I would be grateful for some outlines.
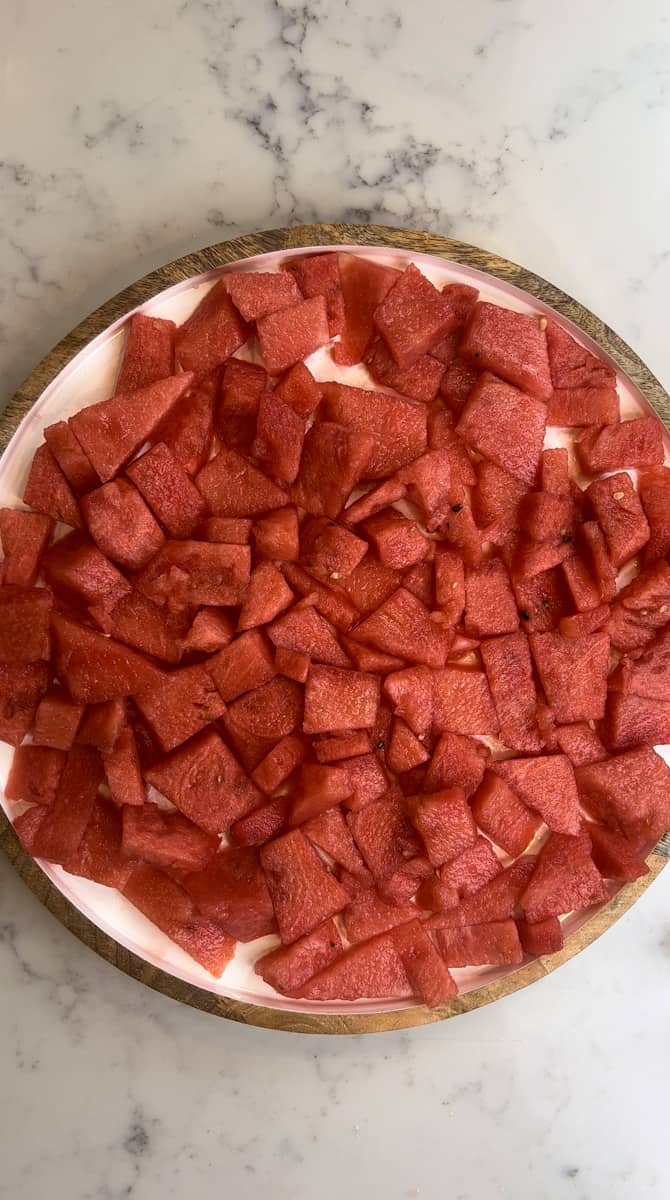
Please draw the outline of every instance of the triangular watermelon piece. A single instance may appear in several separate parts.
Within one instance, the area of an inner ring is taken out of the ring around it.
[[[270,639],[276,647],[304,653],[315,662],[337,667],[350,667],[350,660],[343,651],[328,622],[312,607],[299,608],[295,607],[272,622],[267,632]]]
[[[286,495],[276,484],[234,450],[225,447],[197,473],[196,483],[214,515],[231,517],[250,516],[281,508],[286,502]]]
[[[328,420],[348,428],[353,433],[372,437],[371,453],[365,464],[365,477],[371,479],[383,479],[411,462],[427,450],[427,415],[425,406],[399,396],[350,386],[335,382],[322,383],[325,413]]]
[[[591,856],[591,841],[587,831],[583,828],[575,837],[553,832],[540,852],[534,872],[520,899],[520,904],[527,919],[533,922],[579,909],[601,902],[607,898],[607,890]]]
[[[394,929],[391,936],[409,980],[415,992],[429,1008],[435,1008],[457,994],[457,986],[435,946],[419,921],[415,921]]]
[[[179,403],[162,423],[157,432],[157,439],[164,443],[190,476],[194,476],[202,468],[209,457],[214,437],[214,415],[221,373],[217,369],[190,386]]]
[[[550,755],[540,758],[522,758],[499,761],[492,764],[492,768],[529,807],[540,813],[550,829],[566,834],[577,834],[579,827],[579,803],[573,768],[566,755]]]
[[[292,490],[292,498],[296,504],[315,516],[327,516],[334,520],[338,517],[356,483],[366,472],[366,468],[374,449],[374,437],[367,431],[357,432],[341,424],[329,421],[315,423],[305,437],[299,472]]]
[[[452,967],[519,964],[523,959],[523,952],[515,922],[511,918],[469,926],[455,926],[447,928],[441,928],[436,931],[436,939],[443,961]]]
[[[355,255],[342,253],[338,255],[341,287],[344,300],[345,328],[340,342],[333,347],[333,358],[339,365],[352,365],[361,361],[375,333],[373,313],[400,276],[400,271]]]
[[[236,310],[228,294],[225,275],[209,290],[190,316],[178,329],[176,335],[176,355],[179,363],[185,371],[193,371],[201,375],[224,363],[248,340],[251,330]]]
[[[410,998],[413,993],[408,977],[390,934],[382,934],[377,937],[354,946],[329,966],[296,990],[295,995],[306,999],[329,1000],[357,1000],[366,998],[387,999]]]
[[[255,972],[280,994],[292,996],[305,987],[314,975],[322,971],[341,956],[343,951],[340,935],[334,922],[330,919],[290,945],[281,947],[260,957],[254,965]]]
[[[231,272],[223,277],[228,294],[245,321],[252,322],[274,311],[299,303],[303,296],[293,275],[287,272]]]
[[[216,922],[228,935],[245,943],[276,932],[276,925],[272,903],[261,866],[257,849],[253,847],[229,847],[214,856],[203,869],[188,875],[183,881],[184,886],[204,917]]]
[[[260,562],[251,573],[245,596],[242,605],[238,622],[238,630],[242,631],[270,622],[289,606],[294,601],[294,595],[278,568],[270,562]]]
[[[607,633],[598,632],[582,637],[566,637],[558,632],[532,633],[529,638],[531,650],[547,699],[558,723],[565,724],[604,717],[609,656],[609,637]]]
[[[548,318],[546,325],[546,340],[553,388],[613,387],[616,382],[616,372],[613,367],[581,345],[554,319]]]
[[[44,429],[44,439],[59,467],[73,490],[77,493],[87,492],[98,485],[100,481],[89,460],[67,422],[63,420]]]
[[[174,343],[176,327],[173,321],[153,317],[141,312],[136,312],[130,317],[124,353],[116,383],[116,394],[130,392],[150,385],[174,374]]]
[[[352,638],[375,646],[387,653],[414,662],[437,668],[444,666],[453,633],[432,620],[426,607],[410,592],[400,587],[374,612],[359,624],[351,633]]]
[[[520,895],[524,890],[535,869],[536,859],[530,855],[518,859],[477,892],[463,899],[459,905],[431,918],[426,922],[427,928],[438,929],[454,925],[478,925],[496,921],[502,921],[514,915]]]
[[[648,842],[655,842],[670,826],[670,770],[662,758],[649,747],[638,747],[605,760],[580,766],[575,771],[580,799],[585,809],[595,818],[620,831],[638,848]]]
[[[23,502],[36,510],[75,528],[81,528],[83,523],[76,498],[48,446],[42,444],[35,453],[23,494]]]

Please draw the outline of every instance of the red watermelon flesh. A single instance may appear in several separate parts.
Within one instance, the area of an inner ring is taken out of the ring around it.
[[[356,671],[321,665],[313,665],[310,670],[305,689],[304,731],[309,734],[320,733],[334,733],[370,727],[374,724],[379,702],[379,678],[372,675]]]
[[[308,418],[314,413],[321,401],[321,388],[303,362],[299,362],[294,365],[280,380],[275,389],[275,395],[296,412],[301,418]]]
[[[465,573],[462,559],[454,549],[442,544],[437,545],[434,563],[435,596],[437,605],[443,613],[448,624],[456,624],[460,621],[465,603]]]
[[[541,456],[540,467],[540,487],[543,492],[559,496],[570,495],[569,457],[566,447],[544,449]]]
[[[591,856],[596,867],[604,879],[612,879],[623,882],[631,882],[647,874],[650,870],[644,860],[637,854],[629,841],[621,834],[605,827],[589,822],[586,827],[591,840]]]
[[[342,643],[349,657],[359,671],[375,671],[381,674],[385,674],[399,669],[404,666],[403,660],[395,656],[389,655],[374,648],[363,645],[343,636]]]
[[[554,567],[525,580],[515,579],[512,575],[512,584],[522,627],[526,632],[543,632],[555,628],[562,617],[571,611],[571,605],[569,593],[561,572]]]
[[[376,514],[365,522],[364,529],[379,559],[384,566],[401,571],[426,558],[431,552],[431,544],[419,528],[413,519],[405,517],[395,509],[386,509]]]
[[[623,692],[660,701],[667,701],[670,697],[670,629],[664,628],[647,648],[634,657],[624,658],[617,673],[616,680],[610,677],[610,687],[616,687]]]
[[[23,494],[24,503],[39,512],[73,527],[79,528],[83,525],[77,501],[65,476],[60,469],[48,445],[42,445],[35,451]]]
[[[407,490],[404,484],[397,479],[393,478],[373,488],[356,500],[344,510],[343,517],[349,524],[355,524],[364,520],[404,497]]]
[[[309,571],[319,577],[337,579],[342,576],[347,576],[358,566],[367,553],[368,546],[365,541],[346,528],[324,517],[308,519],[303,523],[300,533],[300,555],[302,565]]]
[[[410,263],[402,273],[374,312],[374,323],[386,343],[397,365],[404,370],[410,367],[456,326],[457,317],[447,297],[436,289],[414,264]]]
[[[209,460],[196,476],[196,484],[214,515],[232,517],[257,515],[283,506],[286,501],[285,492],[234,450],[223,447],[213,459]]]
[[[202,496],[177,458],[164,443],[158,442],[152,449],[130,464],[126,472],[171,538],[188,538],[207,515],[207,507]],[[86,499],[83,506],[86,513]]]
[[[666,557],[670,551],[670,469],[666,467],[657,467],[639,474],[638,487],[643,509],[650,528],[650,538],[644,549],[642,560],[644,566],[648,566],[660,558]]]
[[[662,464],[664,455],[662,427],[657,417],[651,416],[638,418],[614,424],[588,428],[574,444],[578,459],[585,473],[590,474],[627,468],[644,468]]]
[[[340,343],[335,345],[332,352],[334,360],[341,365],[351,365],[361,361],[375,333],[373,314],[400,275],[399,270],[349,254],[338,255],[342,293],[344,300],[345,328]]]
[[[293,275],[287,272],[257,272],[231,272],[223,277],[229,296],[245,321],[252,322],[279,310],[299,303],[303,298],[301,291]]]
[[[575,555],[561,563],[561,568],[572,597],[574,604],[578,611],[588,611],[600,607],[600,589],[598,583],[590,573],[588,565],[581,556]]]
[[[561,426],[565,427],[614,425],[619,422],[619,399],[616,390],[610,386],[587,386],[556,389],[552,394],[547,407],[547,425],[552,426]]]
[[[428,414],[428,444],[431,451],[443,450],[448,457],[454,489],[459,485],[471,486],[475,484],[477,479],[475,464],[470,457],[464,442],[455,431],[453,426],[454,418],[451,413],[446,410],[434,407]]]
[[[477,892],[463,899],[458,906],[428,920],[426,924],[429,929],[439,929],[457,925],[479,925],[506,920],[514,915],[519,899],[535,869],[536,859],[530,855],[518,859]]]
[[[341,648],[328,622],[312,607],[299,608],[295,607],[272,622],[267,632],[270,639],[276,647],[306,654],[315,662],[337,667],[348,667],[350,663],[348,658]]]
[[[4,584],[29,588],[35,583],[40,567],[41,559],[52,537],[54,526],[53,518],[41,513],[34,513],[22,510],[0,509],[0,534],[4,556],[2,564],[2,576]]]
[[[296,683],[280,676],[275,676],[272,680],[236,699],[229,707],[229,716],[238,729],[252,736],[256,736],[265,740],[276,741],[282,737],[292,733],[299,727],[302,718],[303,706],[303,689]]]
[[[418,913],[417,907],[412,904],[396,905],[387,903],[372,889],[360,893],[345,909],[342,915],[344,930],[348,941],[353,944],[363,942],[377,935],[388,931],[401,924],[416,920]]]
[[[459,855],[440,867],[439,876],[442,883],[455,891],[461,898],[475,893],[502,872],[503,868],[487,838],[479,836],[476,841]]]
[[[606,604],[600,604],[596,607],[567,617],[561,617],[559,624],[560,633],[564,636],[577,638],[589,635],[602,629],[607,625],[610,615],[610,607]]]
[[[331,337],[343,333],[345,328],[344,299],[342,295],[338,254],[331,253],[301,256],[290,259],[285,269],[292,273],[303,296],[307,298],[322,294],[325,299]]]
[[[190,627],[183,640],[183,648],[186,652],[191,651],[197,653],[212,654],[230,644],[234,635],[234,628],[231,620],[221,609],[214,607],[202,607],[196,614]]]
[[[92,745],[105,754],[112,749],[127,719],[125,703],[120,698],[98,704],[90,705],[85,708],[83,717],[76,738],[77,744]]]
[[[250,543],[254,523],[251,518],[217,517],[211,517],[204,520],[195,532],[196,539],[211,542],[221,542],[236,545],[246,545]]]
[[[144,570],[137,581],[138,589],[156,603],[165,605],[174,612],[203,605],[236,605],[244,600],[249,582],[250,552],[247,546],[201,542],[193,540],[168,540]]]
[[[637,747],[603,761],[580,766],[576,770],[580,799],[586,810],[595,818],[620,831],[638,847],[649,841],[655,841],[668,827],[670,820],[670,771],[662,759],[650,747]]]
[[[430,862],[436,867],[456,858],[477,842],[477,829],[462,788],[449,788],[433,793],[413,796],[408,799],[408,812],[425,845]]]
[[[550,493],[536,492],[525,495],[519,509],[519,526],[534,541],[542,542],[555,540],[571,532],[574,514],[573,505],[570,496],[557,496]]]
[[[427,553],[430,557],[414,564],[402,573],[402,586],[413,594],[427,607],[432,609],[435,603],[433,562],[435,542],[429,542],[429,547]],[[445,626],[449,624],[442,614],[436,614],[433,619]]]
[[[369,479],[383,479],[414,460],[427,449],[427,419],[425,406],[399,396],[350,386],[335,382],[322,384],[327,419],[349,429],[351,433],[372,438],[370,453],[364,464],[365,470],[360,474]]]
[[[36,857],[44,858],[52,862],[63,864],[76,852],[92,813],[99,785],[102,781],[103,772],[100,757],[96,751],[89,747],[74,746],[69,752],[58,785],[55,798],[49,808],[36,836],[33,851]]]
[[[529,486],[534,483],[540,459],[545,432],[546,408],[541,402],[489,374],[483,374],[475,385],[463,410],[456,431],[470,447]]]
[[[55,645],[54,655],[58,677],[66,685],[74,701],[87,704],[95,703],[133,694],[154,686],[162,679],[162,672],[143,655],[122,644],[55,613],[51,622]]]
[[[521,581],[525,581],[548,571],[575,554],[575,548],[571,534],[551,541],[543,542],[536,542],[523,538],[518,541],[511,565],[511,573],[513,578]]]
[[[623,750],[639,744],[654,745],[663,745],[670,742],[670,699],[660,700],[617,692],[610,692],[608,696],[607,708],[603,732],[603,737],[610,750]]]
[[[62,420],[44,429],[44,439],[59,467],[73,491],[77,493],[87,492],[99,485],[99,479],[89,460],[67,422]]]
[[[433,621],[427,609],[414,595],[403,588],[399,588],[377,609],[353,630],[351,636],[366,643],[374,645],[385,652],[410,661],[438,668],[444,665],[452,636],[445,628]]]
[[[579,344],[555,319],[548,318],[546,328],[546,338],[552,382],[555,388],[613,387],[616,382],[616,373],[614,368]]]
[[[500,776],[491,771],[487,771],[471,802],[473,816],[480,829],[507,853],[515,857],[523,853],[542,825],[542,819],[524,803]]]
[[[609,653],[609,637],[607,633],[598,632],[581,637],[566,637],[556,632],[529,635],[531,650],[548,701],[559,724],[570,724],[578,721],[603,718],[605,707]]]
[[[117,640],[170,664],[177,664],[180,660],[184,644],[180,635],[180,626],[171,619],[169,614],[139,592],[133,591],[119,600],[112,609],[109,618],[109,632]]]
[[[540,400],[548,400],[552,391],[552,380],[550,375],[546,336],[537,317],[529,316],[486,302],[477,302],[471,311],[459,349],[459,353],[479,369],[491,372]]]
[[[161,529],[138,490],[129,482],[123,479],[117,479],[105,484],[82,498],[81,504],[86,524],[93,539],[103,553],[129,571],[139,571],[159,551],[165,539]]]
[[[294,596],[278,567],[269,562],[260,562],[251,572],[245,598],[241,607],[238,625],[240,631],[266,624],[271,621],[287,608],[294,601]]]
[[[279,788],[303,762],[307,753],[307,749],[302,739],[294,735],[287,735],[276,743],[266,756],[251,774],[251,778],[254,784],[267,794],[271,794]]]
[[[518,528],[520,503],[527,493],[526,485],[507,471],[484,458],[477,465],[477,481],[472,494],[472,507],[475,518],[479,526],[485,527],[495,523],[509,529]]]
[[[122,845],[124,854],[131,858],[137,858],[156,866],[187,871],[197,871],[206,866],[218,850],[218,838],[200,829],[179,813],[165,812],[153,804],[148,803],[140,806],[128,805],[123,808],[122,819]]]
[[[308,984],[313,977],[336,961],[343,953],[340,935],[333,921],[328,920],[290,945],[281,947],[262,956],[255,963],[255,971],[276,991],[284,995],[293,996]]]
[[[52,546],[44,556],[43,568],[47,584],[61,599],[76,609],[83,608],[85,614],[93,617],[106,632],[110,629],[111,612],[118,601],[131,592],[131,585],[125,577],[83,533],[73,532]]]
[[[332,737],[326,737],[313,741],[313,749],[318,762],[332,762],[369,753],[371,746],[369,735],[364,730]]]
[[[352,794],[346,803],[347,807],[355,811],[378,799],[385,794],[389,787],[388,777],[377,754],[371,753],[363,755],[357,755],[349,759],[341,760],[339,765],[346,769],[349,778]],[[378,742],[373,731],[372,739],[373,745],[377,746]]]
[[[448,911],[459,905],[459,897],[458,892],[447,884],[441,881],[439,873],[421,883],[415,898],[417,908],[436,914]]]
[[[106,777],[111,796],[118,804],[140,806],[144,804],[146,793],[135,736],[131,725],[126,725],[121,731],[112,749],[103,756]]]
[[[398,366],[383,339],[375,339],[366,355],[365,361],[371,376],[377,382],[415,400],[427,403],[434,399],[438,391],[445,367],[437,358],[427,354],[421,356],[408,367],[402,368]]]
[[[296,504],[315,516],[327,516],[334,520],[338,517],[355,485],[364,474],[374,448],[373,438],[369,432],[358,432],[342,424],[327,421],[314,424],[305,437],[299,473],[292,489],[292,497]]]
[[[70,418],[69,424],[101,480],[105,482],[111,479],[154,433],[188,389],[192,380],[192,373],[186,369],[182,374],[173,376],[136,391],[120,394],[82,409]]]
[[[354,840],[378,887],[383,886],[399,869],[404,867],[408,858],[416,855],[421,849],[420,840],[411,826],[400,802],[394,797],[386,795],[348,814],[347,820]]]
[[[174,322],[150,316],[141,312],[135,312],[130,319],[124,354],[116,383],[116,393],[130,392],[149,385],[174,374],[174,343],[176,328]]]
[[[532,923],[520,917],[516,923],[520,941],[524,951],[529,955],[538,956],[555,953],[562,949],[564,941],[561,924],[556,916],[549,916],[543,920]]]
[[[458,926],[438,929],[435,936],[444,962],[452,967],[519,964],[523,959],[523,952],[515,922],[509,919],[468,926]]]
[[[289,823],[293,828],[317,817],[322,813],[348,799],[351,794],[351,787],[346,768],[329,764],[306,763],[302,768],[296,785]]]
[[[33,744],[37,746],[46,746],[61,750],[69,750],[73,745],[84,710],[82,705],[74,704],[62,689],[51,689],[41,700],[36,711],[33,732]]]
[[[24,664],[50,658],[50,618],[53,605],[53,597],[47,588],[26,589],[10,586],[0,587],[0,661],[9,664]]]
[[[542,749],[536,718],[537,695],[533,678],[532,662],[527,638],[524,633],[513,633],[481,643],[481,653],[487,678],[500,726],[500,739],[512,749],[528,753],[536,752]]]
[[[413,993],[408,977],[390,934],[383,934],[352,947],[334,962],[295,991],[294,995],[307,999],[326,1000],[357,1000],[372,996],[381,999],[398,999],[411,997]]]
[[[217,978],[234,954],[235,942],[214,923],[198,915],[193,902],[183,887],[164,872],[146,863],[141,863],[134,867],[132,873],[122,889],[123,895],[165,934],[211,974]]]
[[[413,768],[428,760],[429,754],[422,742],[401,719],[395,718],[392,727],[390,741],[386,753],[386,762],[390,769],[396,773],[400,774]]]
[[[602,600],[608,602],[612,600],[616,593],[616,570],[610,560],[603,531],[597,521],[588,521],[583,523],[580,529],[581,539],[587,551],[587,555],[590,560]]]
[[[434,673],[434,702],[433,725],[435,730],[464,734],[498,734],[499,724],[485,672],[454,665]]]
[[[260,845],[285,832],[288,826],[288,815],[290,807],[290,799],[282,795],[261,805],[246,816],[234,822],[230,829],[230,836],[233,842],[239,845]]]
[[[286,563],[283,568],[284,574],[291,587],[305,599],[305,607],[313,607],[325,617],[333,626],[342,631],[348,631],[358,618],[358,611],[346,595],[327,586],[294,563]]]
[[[299,528],[296,510],[292,505],[278,509],[253,523],[253,529],[256,557],[285,562],[294,562],[299,557]]]
[[[550,829],[562,834],[577,834],[579,827],[579,801],[573,768],[568,756],[561,754],[553,754],[538,758],[522,758],[499,761],[492,764],[492,770],[499,775],[526,805],[540,814]]]
[[[253,847],[232,847],[215,854],[203,868],[186,876],[183,885],[202,915],[220,926],[226,934],[242,942],[247,942],[276,932],[276,925],[272,903],[260,862],[258,850]]]
[[[192,384],[178,404],[161,424],[157,432],[158,437],[190,476],[195,476],[209,458],[214,436],[214,415],[216,400],[218,393],[220,372],[216,369],[209,374]]]
[[[455,358],[464,326],[478,298],[479,293],[477,289],[468,285],[457,283],[452,283],[444,286],[441,290],[443,295],[449,302],[456,316],[456,324],[452,331],[431,348],[431,354],[439,359],[444,365],[449,366]]]
[[[247,342],[251,331],[237,311],[228,294],[226,277],[224,275],[207,293],[189,317],[178,329],[176,335],[176,356],[183,370],[196,372],[200,377],[222,364]]]
[[[659,560],[642,572],[620,591],[612,608],[608,630],[613,644],[619,651],[626,652],[643,648],[654,640],[658,629],[666,625],[670,619],[670,568],[664,560]]]
[[[348,895],[327,869],[310,843],[299,830],[295,829],[261,848],[261,861],[270,893],[281,938],[285,944],[293,942],[344,908],[348,901]]]
[[[570,725],[559,726],[556,730],[556,739],[561,751],[569,758],[575,768],[586,763],[601,761],[607,757],[607,752],[599,737],[587,722],[580,722]]]
[[[66,754],[61,750],[32,744],[20,746],[15,750],[4,791],[7,800],[15,802],[27,802],[45,806],[53,804],[66,760]]]
[[[68,873],[90,879],[106,886],[122,890],[135,867],[136,862],[126,857],[122,848],[122,823],[121,814],[114,804],[99,798],[94,804],[90,818],[77,848],[64,865]]]
[[[449,450],[439,449],[429,451],[419,457],[410,465],[402,469],[399,476],[407,488],[408,499],[417,507],[429,531],[438,528],[445,516],[450,503],[452,483],[451,476],[451,455]]]
[[[291,484],[295,479],[298,473],[305,434],[304,421],[292,408],[271,392],[267,392],[262,395],[259,404],[255,439],[252,448],[253,455],[267,474],[280,483]]]
[[[535,869],[527,886],[520,898],[520,904],[527,920],[534,922],[599,903],[606,899],[608,894],[601,877],[591,858],[591,842],[587,831],[583,828],[575,837],[553,832],[540,852]]]
[[[431,940],[419,922],[415,920],[411,923],[395,929],[391,936],[411,985],[418,997],[430,1008],[435,1008],[457,994],[458,988]]]
[[[466,597],[464,622],[466,633],[478,638],[512,633],[518,629],[519,620],[517,608],[505,565],[499,559],[492,559],[477,568],[466,571],[465,578],[465,589]]]
[[[203,664],[184,668],[162,675],[154,686],[134,695],[137,705],[163,750],[168,751],[175,748],[223,714],[225,706],[211,676]]]
[[[440,391],[445,402],[456,415],[460,412],[470,395],[481,373],[472,364],[459,357],[455,357],[448,365],[440,386]]]
[[[257,323],[257,333],[264,366],[270,374],[278,375],[305,358],[329,341],[330,336],[325,299],[319,295],[261,317]]]
[[[303,653],[282,648],[278,648],[275,652],[275,664],[276,672],[299,683],[305,683],[311,666],[311,659],[309,655]]]
[[[332,807],[306,822],[302,827],[302,832],[316,846],[330,856],[336,864],[343,868],[362,884],[372,887],[372,879],[356,846],[342,811],[339,807]]]
[[[467,796],[471,795],[481,783],[489,756],[488,748],[469,737],[450,732],[442,734],[433,753],[428,771],[425,777],[424,787],[427,792],[454,787],[462,788]]]
[[[378,608],[400,585],[401,577],[399,572],[381,563],[369,555],[362,563],[345,577],[338,582],[361,614],[366,614]]]

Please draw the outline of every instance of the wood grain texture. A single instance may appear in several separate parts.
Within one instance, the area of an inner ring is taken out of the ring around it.
[[[600,344],[635,383],[666,425],[670,424],[670,398],[645,365],[617,334],[577,301],[527,269],[485,251],[454,240],[422,232],[375,226],[321,224],[265,231],[244,236],[197,251],[152,272],[103,304],[60,342],[33,371],[0,415],[0,450],[4,450],[21,421],[49,383],[83,347],[118,318],[178,282],[253,255],[290,248],[350,244],[395,248],[415,253],[427,253],[484,271],[520,288],[560,312]],[[309,1014],[278,1010],[225,998],[185,983],[136,956],[94,925],[53,886],[32,857],[23,850],[8,819],[0,812],[0,845],[24,882],[51,913],[89,948],[136,980],[173,999],[209,1013],[242,1023],[297,1033],[328,1034],[357,1034],[388,1031],[428,1024],[479,1008],[543,978],[598,938],[630,908],[665,866],[670,848],[666,837],[648,857],[649,875],[622,888],[613,899],[567,939],[564,949],[558,954],[531,961],[502,978],[456,998],[433,1011],[421,1006],[384,1013]]]

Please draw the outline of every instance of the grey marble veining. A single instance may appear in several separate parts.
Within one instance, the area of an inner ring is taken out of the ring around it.
[[[0,380],[5,398],[45,351],[98,303],[148,270],[186,251],[254,228],[316,220],[376,221],[452,234],[522,262],[583,300],[623,335],[669,387],[670,193],[670,13],[664,1],[570,0],[551,6],[525,0],[415,1],[145,0],[92,5],[89,0],[5,0],[0,9]],[[143,989],[100,961],[60,928],[0,860],[0,1060],[4,1093],[0,1196],[9,1200],[153,1200],[233,1193],[251,1200],[339,1200],[342,1195],[438,1200],[639,1200],[666,1197],[667,1083],[663,1049],[670,1031],[670,878],[660,880],[637,907],[588,952],[527,992],[440,1027],[367,1039],[305,1039],[218,1023]]]

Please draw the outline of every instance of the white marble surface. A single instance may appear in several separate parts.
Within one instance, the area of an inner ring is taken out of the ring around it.
[[[591,306],[628,340],[669,387],[670,191],[670,24],[666,0],[565,0],[557,6],[522,0],[302,1],[265,0],[3,0],[0,9],[0,384],[6,396],[50,345],[105,297],[165,260],[236,232],[306,220],[371,220],[450,233],[524,262]],[[153,995],[104,964],[65,933],[0,861],[0,1066],[3,1088],[0,1196],[9,1200],[160,1200],[184,1196],[340,1200],[340,1196],[433,1200],[637,1200],[667,1197],[667,1039],[670,1032],[670,871],[599,944],[553,977],[490,1008],[439,1027],[368,1039],[313,1040],[226,1025]]]

